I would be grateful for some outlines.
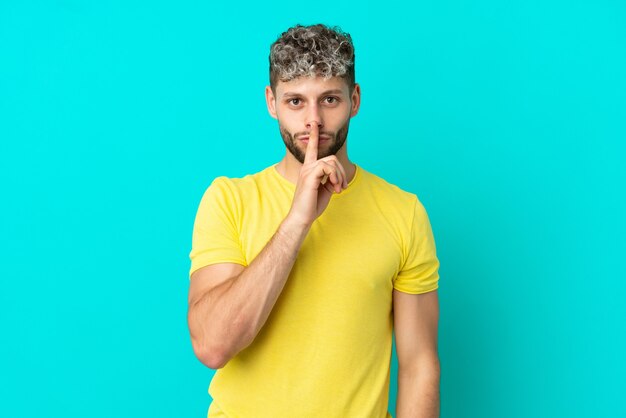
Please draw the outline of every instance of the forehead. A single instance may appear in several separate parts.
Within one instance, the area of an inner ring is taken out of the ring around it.
[[[278,81],[276,88],[276,92],[278,97],[288,94],[313,95],[319,95],[331,90],[336,90],[340,91],[346,95],[348,95],[349,89],[347,81],[340,77],[333,77],[326,79],[320,76],[306,77],[300,77],[286,82],[282,81]]]

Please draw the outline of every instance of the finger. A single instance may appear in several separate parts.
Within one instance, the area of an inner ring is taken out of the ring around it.
[[[338,161],[337,160],[337,165],[342,175],[341,187],[345,189],[346,187],[347,189],[347,177],[346,172],[342,164]]]
[[[324,188],[329,192],[332,193],[334,193],[334,191],[331,185],[328,182],[324,184]]]
[[[337,193],[341,192],[343,183],[343,180],[342,175],[340,170],[338,169],[336,164],[332,164],[334,168],[334,170],[330,177],[332,183],[334,188]]]
[[[323,169],[326,174],[325,177],[327,177],[329,181],[325,184],[331,183],[334,190],[338,193],[342,190],[343,178],[342,180],[341,172],[338,168],[336,162],[337,161],[324,161],[321,163],[324,167]]]
[[[322,183],[325,189],[332,193],[338,193],[341,191],[341,187],[338,185],[337,176],[337,172],[333,172],[329,174],[326,174],[324,178],[326,178],[329,180]]]
[[[321,159],[318,161],[323,161],[331,165],[336,168],[338,177],[338,181],[339,187],[343,189],[347,188],[347,176],[345,170],[343,166],[336,157],[337,156],[332,155]]]
[[[304,163],[308,163],[315,162],[318,158],[318,139],[319,135],[318,126],[316,122],[312,122],[311,129],[309,133],[309,138],[308,142],[305,156]]]
[[[320,182],[325,186],[329,185],[337,191],[337,189],[341,190],[340,181],[341,183],[340,173],[336,165],[331,162],[326,161],[318,160],[317,165],[317,171],[316,178],[320,179]]]

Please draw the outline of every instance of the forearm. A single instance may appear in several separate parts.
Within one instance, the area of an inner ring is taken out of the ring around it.
[[[189,310],[191,331],[212,358],[220,357],[222,365],[252,342],[266,321],[286,282],[309,228],[292,223],[289,219],[285,219],[267,244],[248,266],[237,276],[210,290],[197,300]]]
[[[396,408],[396,418],[438,418],[440,415],[440,370],[438,362],[431,361],[409,371],[399,370],[398,379],[398,390]]]

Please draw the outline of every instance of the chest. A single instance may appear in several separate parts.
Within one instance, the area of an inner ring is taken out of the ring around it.
[[[294,291],[301,295],[325,295],[325,299],[335,299],[344,301],[348,298],[356,298],[363,301],[386,304],[391,300],[393,279],[399,270],[402,260],[401,232],[395,224],[382,213],[369,205],[357,204],[353,201],[336,199],[331,201],[328,207],[312,226],[300,249],[290,276],[286,292]],[[252,261],[269,241],[288,212],[291,205],[290,195],[283,199],[275,198],[271,200],[255,202],[244,207],[243,221],[241,228],[241,241],[248,263]]]

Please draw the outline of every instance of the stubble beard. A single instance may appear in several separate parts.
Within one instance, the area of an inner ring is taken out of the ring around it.
[[[331,155],[335,155],[343,146],[346,140],[348,133],[350,120],[348,120],[345,125],[340,128],[334,136],[330,132],[320,131],[319,135],[331,136],[329,145],[324,146],[323,148],[318,146],[318,159],[320,159]],[[285,145],[291,154],[303,165],[304,162],[306,150],[303,150],[297,146],[296,141],[297,141],[292,134],[283,127],[279,121],[279,128],[281,136]]]

